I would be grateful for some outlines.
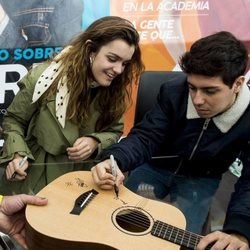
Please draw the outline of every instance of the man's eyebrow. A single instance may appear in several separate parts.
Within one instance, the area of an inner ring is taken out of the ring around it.
[[[217,86],[208,86],[204,87],[199,88],[201,89],[219,89],[219,87]],[[191,87],[198,88],[196,86],[191,83],[187,81],[188,85],[193,86]]]
[[[196,88],[193,84],[188,81],[187,80],[188,85],[192,87],[195,87]]]

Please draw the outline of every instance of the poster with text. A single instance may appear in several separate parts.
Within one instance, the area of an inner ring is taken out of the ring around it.
[[[131,21],[138,31],[140,35],[143,60],[147,70],[161,70],[172,71],[179,70],[178,61],[183,52],[189,49],[192,43],[200,38],[222,30],[226,30],[231,32],[244,42],[250,52],[250,34],[248,26],[250,17],[250,0],[244,0],[149,0],[49,0],[0,0],[0,127],[7,108],[18,91],[17,82],[28,72],[29,68],[49,58],[53,53],[58,52],[75,36],[95,20],[103,16],[114,15],[123,17]],[[133,104],[125,116],[125,130],[123,134],[127,134],[133,123],[137,86],[133,87]]]

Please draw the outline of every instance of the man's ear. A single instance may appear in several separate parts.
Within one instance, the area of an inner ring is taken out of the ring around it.
[[[244,76],[240,76],[237,78],[236,79],[233,85],[234,91],[236,93],[238,93],[242,87],[244,83],[245,77]]]

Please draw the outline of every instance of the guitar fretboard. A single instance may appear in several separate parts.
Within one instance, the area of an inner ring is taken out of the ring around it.
[[[163,222],[157,220],[154,224],[152,229],[151,232],[152,235],[166,240],[172,242],[181,246],[184,246],[190,249],[195,250],[202,236],[199,235],[173,226]],[[212,246],[210,245],[206,247],[206,250],[210,250]]]

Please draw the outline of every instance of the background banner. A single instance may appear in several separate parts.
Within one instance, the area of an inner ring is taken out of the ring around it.
[[[18,91],[17,83],[27,72],[34,65],[49,58],[52,53],[60,51],[71,38],[83,30],[91,23],[102,16],[115,15],[126,18],[132,22],[140,34],[143,60],[147,70],[179,70],[178,61],[181,54],[186,51],[195,40],[221,30],[226,30],[231,32],[244,42],[250,52],[250,34],[249,30],[250,10],[250,0],[182,0],[70,0],[31,0],[0,0],[0,126],[6,109],[15,95]],[[137,90],[135,85],[133,91],[133,104],[125,115],[125,133],[126,135],[133,124],[134,108]]]

